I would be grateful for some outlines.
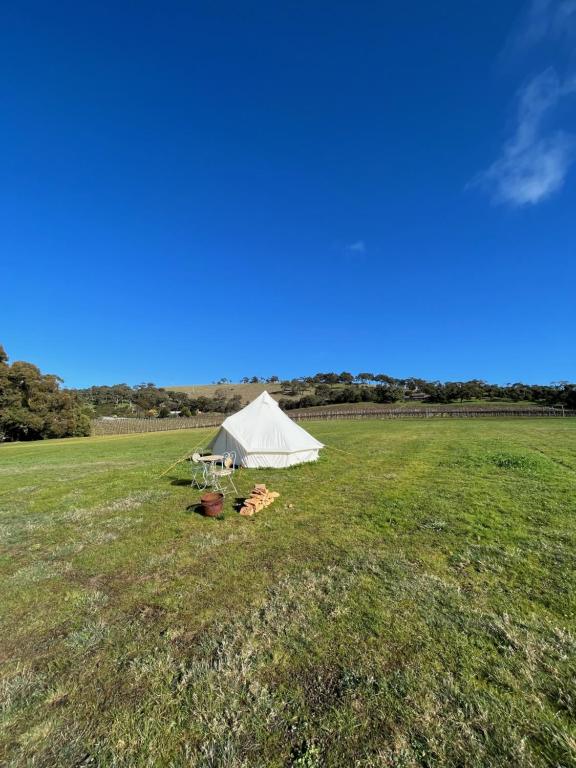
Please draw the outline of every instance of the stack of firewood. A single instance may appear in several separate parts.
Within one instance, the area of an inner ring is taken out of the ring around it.
[[[246,498],[243,505],[239,511],[242,516],[251,516],[255,513],[268,506],[280,495],[278,492],[268,490],[265,484],[256,484],[252,490],[250,496]]]

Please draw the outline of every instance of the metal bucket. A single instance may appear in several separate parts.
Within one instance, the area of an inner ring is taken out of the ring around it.
[[[205,494],[201,497],[201,503],[202,511],[205,516],[218,517],[222,512],[224,500],[224,495],[221,493],[210,492]]]

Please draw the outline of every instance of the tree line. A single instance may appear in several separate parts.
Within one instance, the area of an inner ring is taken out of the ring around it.
[[[482,400],[515,402],[526,401],[545,406],[564,406],[570,409],[576,408],[576,385],[567,382],[545,385],[514,383],[503,385],[490,384],[482,380],[448,382],[432,381],[414,377],[396,378],[386,374],[365,372],[355,374],[345,371],[340,373],[331,372],[285,380],[281,380],[278,376],[262,377],[244,377],[240,383],[272,384],[281,390],[280,406],[286,410],[324,405],[364,402],[391,403],[406,400],[421,401],[438,404],[447,404],[472,400]],[[224,389],[216,392],[212,397],[201,396],[197,397],[159,387],[152,383],[144,383],[131,386],[124,384],[95,386],[73,391],[87,407],[92,418],[106,415],[164,417],[175,415],[185,417],[206,412],[231,413],[237,411],[243,403],[240,395],[226,396]],[[217,382],[224,386],[232,383],[228,378]]]
[[[280,400],[281,408],[290,409],[344,403],[366,402],[389,403],[405,400],[422,401],[432,403],[447,404],[472,400],[481,400],[517,402],[526,401],[545,406],[564,406],[570,409],[576,409],[576,383],[560,382],[548,385],[528,384],[517,382],[504,385],[497,385],[478,380],[448,382],[430,381],[419,378],[397,378],[384,374],[342,372],[338,373],[319,373],[313,376],[281,381],[281,391],[286,397]]]
[[[151,417],[166,418],[172,416],[189,417],[195,414],[209,412],[230,413],[240,409],[242,402],[240,396],[226,397],[223,392],[218,392],[212,397],[201,396],[193,397],[184,392],[167,390],[152,383],[143,383],[133,386],[123,384],[94,386],[74,391],[88,409],[92,417],[99,417],[112,415],[130,417]]]
[[[130,386],[126,384],[94,386],[83,389],[66,389],[61,387],[62,381],[58,376],[43,373],[30,362],[18,361],[9,364],[5,349],[0,345],[0,441],[28,440],[89,435],[91,418],[106,416],[189,417],[194,414],[211,412],[231,413],[240,409],[242,402],[240,395],[227,396],[222,389],[210,397],[193,397],[186,393],[161,388],[150,382]],[[280,399],[280,407],[288,409],[343,403],[365,402],[390,403],[402,400],[422,400],[432,403],[450,403],[481,399],[513,402],[526,401],[545,406],[564,406],[569,409],[576,409],[576,384],[565,382],[543,385],[517,383],[494,385],[481,380],[454,382],[429,381],[418,378],[396,378],[388,375],[365,372],[354,374],[345,371],[341,373],[318,373],[312,376],[283,380],[278,377],[244,377],[243,383],[267,383],[277,385],[284,397]],[[227,379],[221,379],[222,384],[232,383]]]

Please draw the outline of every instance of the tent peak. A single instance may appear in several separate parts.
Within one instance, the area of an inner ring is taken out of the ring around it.
[[[255,402],[260,402],[268,404],[278,405],[277,401],[269,394],[267,390],[264,390],[260,395],[255,398],[250,404],[257,403]]]

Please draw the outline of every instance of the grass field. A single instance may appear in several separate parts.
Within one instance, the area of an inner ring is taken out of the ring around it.
[[[8,766],[196,766],[216,768],[430,766],[576,766],[575,612],[576,590],[576,420],[498,420],[431,423],[407,421],[317,422],[306,426],[328,446],[318,463],[285,470],[240,471],[237,484],[245,493],[256,479],[281,492],[279,501],[252,519],[240,518],[228,504],[222,521],[199,517],[191,507],[199,496],[187,484],[186,464],[160,479],[159,472],[208,433],[194,431],[0,446],[0,580],[1,599],[0,764]]]

